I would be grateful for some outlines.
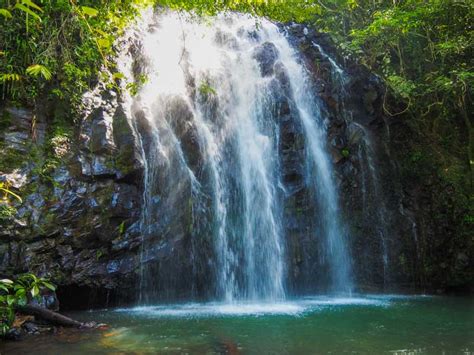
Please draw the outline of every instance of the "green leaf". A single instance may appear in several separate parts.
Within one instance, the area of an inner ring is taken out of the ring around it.
[[[14,197],[20,201],[21,204],[23,202],[20,196],[8,189],[1,186],[0,187],[0,191],[2,191]]]
[[[42,285],[49,289],[49,290],[54,291],[56,290],[56,287],[52,284],[48,282],[44,281],[42,281]]]
[[[32,76],[37,77],[41,75],[45,80],[49,80],[53,77],[52,76],[51,72],[44,66],[39,64],[35,64],[30,66],[26,69],[26,73]]]
[[[26,294],[26,290],[23,288],[18,289],[15,293],[15,295],[18,299],[22,299],[25,298]]]
[[[30,291],[30,292],[33,298],[34,297],[35,297],[39,295],[39,291],[40,291],[38,286],[36,285],[34,285]]]
[[[21,78],[19,74],[13,73],[7,73],[3,74],[0,74],[0,82],[5,82],[12,81],[10,82],[20,81]]]
[[[18,299],[17,303],[19,304],[17,305],[23,306],[27,304],[27,300],[26,296],[23,297]]]
[[[98,46],[103,49],[107,49],[110,48],[111,44],[111,43],[108,39],[104,38],[100,38],[102,39],[98,39],[97,42]]]
[[[22,0],[22,4],[27,5],[27,6],[35,9],[41,12],[43,12],[43,9],[39,6],[30,0]]]
[[[34,18],[41,22],[41,17],[29,8],[22,4],[18,3],[17,3],[14,8],[17,9],[18,9],[30,15]]]
[[[126,76],[122,73],[119,72],[115,73],[112,75],[112,77],[114,80],[120,79],[124,79],[125,77]]]
[[[99,29],[96,29],[95,27],[94,31],[104,37],[108,36],[109,35],[105,32]]]
[[[0,15],[6,18],[12,18],[12,15],[10,11],[6,9],[1,8],[0,11]]]
[[[215,89],[208,84],[210,83],[204,82],[199,86],[199,91],[202,96],[207,97],[211,96],[212,95],[216,95],[217,93]]]
[[[8,279],[2,279],[1,278],[0,283],[9,284],[13,284],[14,282],[12,280]]]
[[[12,295],[8,295],[6,299],[7,303],[8,306],[12,306],[16,301],[16,297]]]
[[[97,10],[94,8],[85,6],[81,6],[81,9],[84,15],[86,15],[90,17],[94,17],[98,15],[98,10]]]

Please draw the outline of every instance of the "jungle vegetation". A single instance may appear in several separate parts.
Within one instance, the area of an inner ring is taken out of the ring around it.
[[[19,276],[13,280],[9,279],[0,279],[0,336],[5,335],[12,325],[15,320],[16,307],[23,306],[32,301],[41,301],[41,294],[44,290],[55,291],[56,287],[46,279],[42,278],[30,273],[19,275]]]

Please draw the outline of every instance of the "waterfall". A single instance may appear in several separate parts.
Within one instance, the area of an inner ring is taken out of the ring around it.
[[[360,131],[361,139],[361,143],[358,150],[358,157],[361,165],[362,181],[362,196],[363,208],[367,213],[371,210],[371,206],[377,206],[373,212],[376,224],[376,230],[381,242],[381,252],[383,268],[383,282],[385,287],[388,280],[388,275],[389,263],[388,256],[387,239],[389,235],[388,218],[389,214],[384,196],[381,188],[379,175],[376,169],[374,158],[375,154],[372,139],[368,131],[362,126],[354,122],[353,125]],[[369,190],[372,194],[372,200],[369,199]]]
[[[346,108],[346,102],[348,99],[347,87],[350,81],[347,74],[337,63],[318,43],[312,41],[312,45],[317,48],[320,53],[331,64],[331,71],[332,81],[340,97],[339,102],[339,106],[346,123],[349,127],[350,135],[359,137],[359,142],[357,152],[358,160],[360,164],[361,176],[362,207],[366,214],[368,220],[370,214],[373,218],[375,227],[375,232],[380,239],[382,264],[383,268],[383,283],[385,288],[389,278],[389,262],[387,240],[389,236],[389,219],[390,215],[385,196],[382,190],[379,173],[376,168],[374,143],[370,133],[363,125],[354,121],[352,116],[352,112]],[[416,239],[416,224],[414,224],[413,231]]]
[[[278,301],[286,298],[291,257],[287,249],[289,235],[285,235],[284,205],[289,193],[283,179],[285,168],[282,157],[282,121],[289,119],[302,126],[304,157],[301,162],[305,187],[309,194],[315,211],[307,222],[308,236],[320,249],[320,262],[329,272],[327,290],[334,292],[348,292],[352,289],[350,259],[346,244],[348,236],[339,209],[338,192],[333,176],[333,168],[326,149],[326,122],[320,108],[322,104],[313,92],[311,79],[298,53],[278,26],[264,19],[257,19],[238,14],[221,15],[210,20],[169,12],[145,19],[141,35],[140,60],[129,60],[128,71],[146,73],[149,80],[130,101],[130,109],[140,136],[145,165],[142,222],[141,282],[142,302],[152,302],[158,295],[153,291],[166,282],[169,291],[173,283],[180,283],[199,295],[229,302],[244,300]]]

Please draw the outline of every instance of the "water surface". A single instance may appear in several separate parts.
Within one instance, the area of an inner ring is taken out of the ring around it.
[[[472,299],[422,296],[364,296],[347,298],[309,297],[281,303],[269,304],[248,303],[244,304],[192,303],[73,313],[74,317],[83,320],[93,320],[110,324],[110,328],[103,331],[65,331],[60,335],[32,337],[21,342],[1,344],[0,353],[85,354],[146,354],[150,353],[181,354],[328,354],[354,353],[371,354],[472,354],[474,347],[474,320]]]

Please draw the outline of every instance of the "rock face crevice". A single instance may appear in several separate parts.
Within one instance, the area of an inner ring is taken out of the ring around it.
[[[54,120],[45,108],[40,114],[24,108],[19,109],[8,105],[0,109],[0,147],[3,161],[0,167],[0,179],[21,194],[23,201],[2,202],[0,221],[0,275],[10,275],[28,271],[48,276],[59,285],[61,299],[72,308],[79,306],[78,295],[97,294],[90,307],[119,301],[130,302],[140,297],[137,290],[144,263],[152,266],[146,271],[159,275],[160,292],[168,290],[167,298],[179,298],[186,295],[182,290],[191,285],[197,295],[205,297],[207,280],[212,277],[209,264],[193,264],[191,259],[197,250],[211,260],[214,253],[208,239],[197,244],[191,239],[192,211],[187,200],[163,203],[165,185],[153,193],[153,212],[160,216],[157,223],[149,226],[154,232],[142,231],[144,184],[144,175],[151,129],[142,111],[131,115],[123,95],[100,85],[84,98],[84,111],[67,136],[50,135]],[[382,105],[384,89],[379,79],[357,63],[338,57],[327,37],[294,23],[284,27],[294,47],[298,48],[313,80],[313,89],[321,100],[327,121],[327,145],[335,170],[335,180],[341,197],[342,217],[347,223],[354,281],[359,291],[444,291],[450,285],[447,277],[429,278],[424,266],[434,251],[445,269],[455,269],[465,276],[469,267],[469,251],[459,252],[445,261],[429,243],[442,244],[447,226],[434,226],[424,206],[433,202],[433,191],[406,185],[400,173],[401,158],[396,152],[408,130],[400,118],[389,118],[384,115]],[[318,266],[318,247],[309,236],[307,221],[316,213],[304,181],[304,142],[301,124],[292,118],[291,100],[288,96],[288,75],[277,59],[276,47],[266,42],[254,54],[263,76],[273,76],[275,81],[275,108],[281,126],[279,152],[283,168],[282,178],[286,191],[283,215],[288,257],[288,290],[296,294],[319,292],[312,286],[324,280],[325,271]],[[182,143],[182,149],[193,172],[201,171],[198,140],[187,112],[176,112],[172,128]],[[142,238],[144,232],[155,235],[145,246],[153,251],[144,260]],[[178,174],[170,184],[179,184],[191,193],[189,182],[181,181]],[[184,206],[179,211],[171,209],[170,205]],[[174,265],[177,254],[181,264]],[[157,174],[166,174],[158,168]],[[176,269],[172,276],[167,272]]]

